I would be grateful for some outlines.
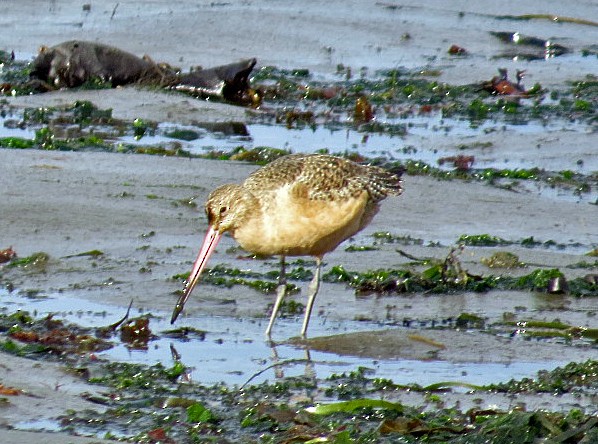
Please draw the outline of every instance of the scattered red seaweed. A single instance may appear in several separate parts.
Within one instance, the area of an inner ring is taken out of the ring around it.
[[[517,81],[514,83],[508,79],[508,73],[506,68],[498,68],[500,76],[495,76],[489,81],[483,83],[481,88],[492,94],[497,95],[504,95],[520,97],[529,97],[529,91],[525,90],[521,82],[526,72],[522,70],[517,70],[516,77]]]
[[[457,170],[465,171],[469,170],[472,166],[475,160],[474,156],[456,155],[458,156],[453,156],[443,157],[438,160],[439,165],[443,165],[445,163],[452,162]]]
[[[358,123],[364,123],[372,121],[374,117],[374,114],[372,106],[366,96],[361,96],[357,98],[357,99],[354,111],[354,121]]]
[[[167,436],[166,431],[162,428],[156,428],[147,432],[148,437],[152,443],[175,444],[175,441]]]
[[[459,55],[457,56],[467,55],[468,53],[468,51],[466,49],[455,44],[452,44],[447,52],[451,55]]]
[[[11,387],[7,387],[2,384],[0,384],[0,395],[5,396],[17,396],[23,393],[23,391],[22,390]]]
[[[16,252],[15,251],[12,247],[12,246],[8,248],[3,250],[0,250],[0,264],[9,262],[11,260],[17,256]]]
[[[133,348],[142,349],[147,348],[147,345],[152,336],[152,333],[149,327],[149,319],[144,317],[140,317],[138,318],[130,319],[120,327],[120,336],[121,340]]]

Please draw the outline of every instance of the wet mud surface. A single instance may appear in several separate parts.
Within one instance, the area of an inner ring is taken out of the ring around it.
[[[64,433],[147,442],[256,442],[292,442],[322,437],[390,442],[399,435],[409,443],[424,434],[434,442],[456,442],[472,430],[492,443],[501,427],[491,421],[525,424],[531,436],[576,437],[574,442],[591,442],[596,435],[596,370],[598,206],[595,79],[596,53],[591,53],[598,27],[582,23],[503,19],[487,5],[450,10],[431,4],[379,3],[361,15],[333,13],[322,5],[310,9],[264,3],[180,4],[198,16],[165,5],[124,2],[108,6],[31,2],[3,18],[6,49],[21,59],[32,58],[37,46],[77,38],[95,39],[187,68],[196,63],[209,67],[257,55],[259,82],[265,93],[261,108],[252,109],[144,88],[73,90],[3,98],[1,137],[32,144],[27,149],[0,148],[2,249],[12,246],[19,257],[0,268],[3,359],[0,374],[4,400],[0,419],[5,439],[27,443],[29,431],[46,431],[47,440],[64,438]],[[308,259],[290,263],[297,289],[274,328],[272,344],[263,336],[274,295],[278,259],[249,257],[229,238],[223,240],[210,264],[212,271],[196,290],[174,328],[169,317],[206,227],[202,206],[209,191],[222,183],[237,182],[257,167],[245,153],[263,147],[307,153],[321,149],[406,165],[405,194],[387,200],[370,226],[326,257],[322,284],[306,341],[298,340],[306,287],[315,263]],[[502,67],[527,70],[526,88],[538,83],[548,92],[513,102],[481,95],[472,86],[455,99],[437,105],[416,97],[429,92],[416,71],[439,71],[432,79],[452,85],[473,85],[489,79]],[[509,47],[489,32],[514,30],[567,46],[568,52],[545,61],[500,56]],[[111,112],[110,124],[71,121],[77,100]],[[193,45],[176,30],[191,26],[200,16],[207,36],[217,36],[218,44]],[[414,89],[392,96],[387,75],[376,71],[403,68]],[[566,8],[554,1],[546,6],[552,13],[589,19],[585,2]],[[43,26],[23,32],[22,20],[30,7],[46,10]],[[376,117],[371,121],[354,102],[366,90]],[[43,107],[70,108],[67,112],[48,110],[49,121],[24,117]],[[366,398],[395,403],[348,406],[337,403]],[[336,406],[325,416],[305,410],[319,404]],[[167,39],[148,39],[156,27],[170,29]],[[452,43],[467,48],[468,56],[447,54]],[[144,322],[117,324],[132,300],[130,319]],[[510,5],[509,15],[527,14],[520,6]],[[491,180],[478,177],[491,171],[504,176]],[[140,19],[134,30],[124,24],[133,17]],[[235,32],[216,33],[223,22]],[[450,420],[464,429],[446,431]],[[167,136],[189,130],[191,138]],[[362,429],[346,428],[356,418]],[[571,88],[575,82],[586,82],[590,87]],[[424,418],[409,409],[427,412]]]

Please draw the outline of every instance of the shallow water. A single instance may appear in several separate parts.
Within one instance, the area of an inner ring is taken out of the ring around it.
[[[514,170],[535,168],[555,172],[567,170],[586,175],[598,171],[598,158],[586,141],[580,144],[577,140],[567,141],[567,137],[591,138],[591,130],[586,124],[572,121],[559,120],[548,123],[530,121],[524,124],[513,124],[488,120],[478,126],[467,120],[457,119],[443,119],[439,114],[389,121],[406,126],[406,134],[402,136],[376,132],[364,132],[351,125],[321,125],[290,129],[282,125],[254,123],[242,127],[244,134],[232,134],[208,130],[195,126],[182,126],[171,123],[160,123],[155,133],[137,140],[131,136],[120,137],[118,141],[133,145],[168,145],[176,141],[164,135],[176,129],[192,130],[198,134],[199,138],[191,142],[176,140],[186,150],[193,154],[206,154],[213,151],[229,152],[240,147],[248,150],[261,147],[270,147],[296,152],[316,152],[322,150],[335,154],[354,153],[370,158],[377,157],[395,161],[420,161],[448,171],[454,169],[451,156],[474,156],[473,167],[479,169],[489,168]],[[543,183],[531,181],[519,181],[518,187],[522,190],[553,199],[595,203],[598,199],[598,190],[594,189],[584,193],[574,193],[569,189],[549,186]],[[461,146],[480,142],[490,145],[474,148],[457,148]],[[554,145],[545,149],[540,147],[545,144]],[[443,158],[449,159],[445,164]]]
[[[271,345],[263,335],[268,319],[242,319],[219,316],[188,316],[175,327],[192,326],[206,330],[205,338],[175,339],[164,336],[163,332],[171,329],[169,314],[152,311],[150,327],[157,338],[149,342],[147,350],[131,349],[115,336],[113,349],[95,354],[99,359],[152,365],[158,363],[168,366],[174,364],[171,347],[179,354],[181,362],[191,369],[190,376],[195,382],[207,385],[222,383],[239,386],[248,383],[272,382],[280,378],[307,374],[323,379],[335,374],[350,373],[360,367],[366,368],[370,377],[391,379],[398,384],[419,384],[423,386],[446,381],[483,385],[534,376],[541,369],[550,370],[567,363],[561,360],[534,362],[516,361],[509,363],[486,362],[458,363],[437,360],[381,359],[364,358],[313,351],[307,352],[300,347],[282,343]],[[122,308],[68,297],[64,294],[52,295],[42,299],[14,299],[3,290],[0,294],[4,304],[12,311],[18,308],[29,311],[39,318],[52,313],[53,318],[75,323],[84,327],[104,327],[118,321],[123,315]],[[310,325],[310,337],[352,332],[380,330],[390,328],[382,323],[349,321],[338,322],[315,316]],[[273,339],[294,337],[300,329],[302,316],[291,319],[277,319],[274,330]],[[140,316],[145,313],[133,310],[131,317]],[[277,363],[282,364],[269,368]]]
[[[368,158],[380,157],[392,160],[417,160],[449,170],[454,166],[448,161],[444,167],[440,160],[444,157],[460,155],[471,155],[475,157],[474,168],[519,169],[537,168],[552,171],[570,170],[582,174],[589,174],[598,170],[598,157],[588,146],[589,140],[581,146],[567,142],[567,137],[573,135],[590,137],[595,130],[587,123],[566,119],[553,119],[548,122],[529,120],[522,122],[489,119],[479,122],[463,119],[443,118],[440,112],[401,118],[382,116],[374,120],[386,125],[397,125],[404,128],[404,135],[365,131],[352,124],[349,116],[341,116],[342,121],[295,128],[288,128],[282,124],[256,122],[245,124],[224,124],[207,127],[200,125],[182,125],[171,122],[159,122],[156,132],[146,133],[142,138],[136,138],[131,134],[116,136],[115,130],[109,127],[91,127],[91,132],[114,134],[107,139],[116,145],[120,143],[132,145],[167,146],[176,142],[192,154],[205,154],[210,151],[220,151],[229,152],[239,147],[249,150],[258,147],[270,147],[297,152],[313,152],[325,150],[331,153],[357,153]],[[14,127],[22,116],[19,111],[0,118],[0,137],[19,137],[27,139],[35,138],[36,125],[19,128]],[[192,141],[174,139],[165,135],[174,130],[191,130],[199,137]],[[562,140],[558,148],[550,147],[552,142]],[[540,144],[548,147],[539,150]]]
[[[505,135],[540,135],[547,138],[565,132],[584,134],[589,131],[587,125],[565,120],[548,124],[532,121],[522,125],[509,124],[504,122],[486,121],[475,128],[468,120],[446,119],[438,116],[417,117],[385,122],[405,125],[407,134],[403,136],[359,131],[351,126],[328,125],[290,129],[284,126],[259,123],[246,125],[247,134],[231,135],[188,126],[183,127],[170,123],[161,123],[155,136],[145,136],[137,141],[132,137],[120,138],[123,142],[142,145],[167,143],[175,140],[162,135],[174,129],[189,129],[198,133],[201,137],[191,142],[181,141],[183,148],[194,154],[204,154],[208,151],[217,150],[230,151],[240,146],[249,149],[260,147],[272,147],[297,152],[315,152],[323,149],[331,153],[358,153],[366,157],[382,157],[392,160],[419,160],[438,167],[438,160],[444,157],[471,153],[450,146],[451,142],[469,143],[483,138],[473,138],[485,132],[495,131]],[[518,147],[501,147],[498,155],[495,148],[483,149],[475,152],[475,168],[520,169],[538,168],[553,171],[568,169],[584,174],[598,170],[598,157],[581,152],[576,158],[575,147],[570,147],[562,158],[544,157],[531,151],[528,155],[518,152]],[[450,162],[446,169],[451,169]]]

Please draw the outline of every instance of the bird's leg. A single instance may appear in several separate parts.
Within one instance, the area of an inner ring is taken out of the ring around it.
[[[271,336],[271,332],[273,325],[281,304],[285,296],[286,292],[286,284],[285,261],[285,257],[281,255],[281,269],[279,279],[279,283],[277,289],[277,296],[272,312],[268,326],[265,333],[268,338]]]
[[[305,338],[314,302],[319,289],[320,283],[320,278],[322,261],[322,257],[316,257],[316,268],[314,276],[308,287],[308,297],[307,304],[305,310],[305,315],[301,332],[301,336]]]

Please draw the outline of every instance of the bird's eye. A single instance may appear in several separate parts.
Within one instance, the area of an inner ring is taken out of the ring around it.
[[[222,206],[219,211],[219,212],[221,216],[225,214],[228,210],[228,207],[226,206]]]

